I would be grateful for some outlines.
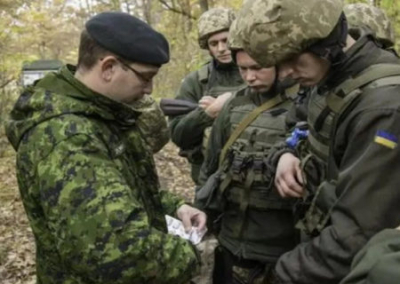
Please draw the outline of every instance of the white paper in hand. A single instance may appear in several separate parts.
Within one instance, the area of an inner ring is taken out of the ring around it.
[[[201,240],[207,231],[207,228],[204,229],[200,231],[195,227],[192,227],[191,231],[188,233],[185,232],[183,224],[181,221],[175,218],[168,215],[165,215],[168,231],[169,234],[180,236],[182,238],[188,240],[194,244],[195,245],[197,245]]]

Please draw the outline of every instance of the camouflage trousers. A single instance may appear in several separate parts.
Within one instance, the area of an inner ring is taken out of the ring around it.
[[[202,263],[199,274],[192,279],[190,283],[193,284],[213,284],[213,279],[212,281],[214,266],[214,255],[215,249],[218,245],[218,241],[214,235],[208,235],[196,246],[200,254]]]

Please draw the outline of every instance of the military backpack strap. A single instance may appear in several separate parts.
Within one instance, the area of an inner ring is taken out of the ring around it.
[[[335,117],[333,121],[331,137],[334,137],[337,129],[337,125],[342,116],[348,108],[358,97],[364,93],[362,89],[374,88],[391,85],[400,85],[400,64],[395,64],[384,63],[372,65],[366,69],[358,76],[356,78],[347,80],[338,87],[334,93],[327,96],[327,106],[335,113]],[[332,160],[328,164],[328,177],[333,178],[334,172],[338,170]],[[332,156],[333,149],[332,144],[329,148]],[[331,144],[334,142],[331,139]]]
[[[224,146],[221,152],[219,159],[219,165],[220,167],[225,159],[228,150],[241,134],[248,126],[251,123],[263,112],[274,107],[283,101],[283,99],[281,95],[277,95],[252,111],[250,114],[243,119],[230,136],[228,140]]]
[[[343,108],[343,106],[347,105],[357,97],[362,92],[357,92],[357,90],[371,83],[376,85],[372,87],[376,87],[394,84],[395,85],[400,85],[399,77],[400,75],[400,64],[395,64],[384,63],[372,65],[363,71],[360,75],[355,78],[348,79],[343,83],[333,92],[327,97],[327,103],[329,108],[336,113],[339,113]]]

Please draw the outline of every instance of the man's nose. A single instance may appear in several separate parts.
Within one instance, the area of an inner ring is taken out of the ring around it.
[[[221,40],[218,44],[218,51],[221,52],[225,51],[227,48],[227,43],[222,41]]]
[[[256,78],[255,72],[251,70],[248,70],[246,73],[245,80],[248,82],[253,82]]]
[[[147,83],[143,90],[143,91],[145,94],[149,94],[149,96],[152,92],[153,88],[153,81],[152,81],[148,83]]]

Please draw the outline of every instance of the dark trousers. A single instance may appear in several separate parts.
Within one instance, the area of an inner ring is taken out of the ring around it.
[[[215,251],[215,263],[213,275],[213,284],[244,284],[267,283],[271,273],[275,263],[265,263],[258,261],[252,260],[240,259],[234,255],[229,251],[222,246],[218,246]],[[234,267],[249,271],[247,272],[245,277],[238,277],[234,270],[236,269]]]

